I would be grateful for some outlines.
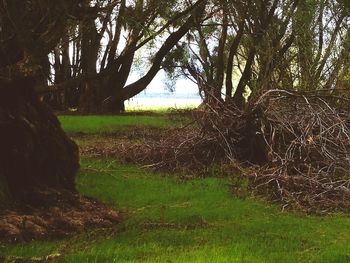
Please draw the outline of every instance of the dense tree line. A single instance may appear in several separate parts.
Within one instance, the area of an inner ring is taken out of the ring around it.
[[[180,45],[187,57],[186,63],[177,63],[178,68],[197,82],[205,98],[217,101],[224,100],[228,102],[232,101],[241,107],[249,94],[255,95],[267,90],[280,88],[298,90],[326,89],[330,90],[348,88],[345,81],[349,73],[349,11],[347,1],[323,1],[276,0],[272,1],[220,1],[212,4],[206,13],[207,17],[190,32],[188,38]]]
[[[242,108],[248,96],[258,94],[263,90],[279,88],[300,90],[315,89],[346,89],[349,72],[349,5],[347,1],[303,0],[258,0],[236,1],[210,0],[185,1],[141,0],[101,0],[61,1],[56,5],[39,0],[28,2],[28,9],[32,2],[41,7],[35,12],[47,12],[41,24],[35,25],[25,24],[32,19],[18,9],[17,1],[6,1],[1,13],[23,18],[15,21],[9,18],[3,23],[11,23],[10,30],[13,30],[30,52],[34,64],[39,68],[42,79],[41,85],[37,88],[45,100],[56,110],[75,108],[84,113],[99,112],[118,112],[124,110],[124,101],[134,96],[146,88],[161,68],[165,69],[171,79],[184,75],[197,83],[200,91],[206,101],[210,102],[221,101],[233,102]],[[142,53],[145,71],[143,76],[133,83],[126,85],[127,81],[137,60],[137,54],[149,49],[152,54],[145,57]],[[43,24],[50,25],[50,35],[38,34]],[[7,52],[2,54],[4,61],[18,55]],[[30,26],[35,27],[34,33],[28,30]],[[65,26],[59,21],[66,19]],[[6,45],[12,45],[10,40]]]
[[[144,90],[160,69],[164,58],[202,15],[205,5],[205,1],[201,0],[191,3],[187,3],[179,1],[123,1],[85,1],[84,5],[88,7],[93,6],[98,14],[84,16],[81,22],[72,26],[52,53],[54,90],[58,86],[57,94],[52,93],[48,96],[48,100],[59,108],[76,107],[83,112],[116,112],[124,110],[124,101]],[[162,38],[152,57],[152,64],[143,77],[133,83],[126,85],[127,80],[130,75],[136,52],[146,45],[156,44],[158,36]]]
[[[171,78],[178,76],[187,76],[197,83],[201,93],[207,101],[234,101],[238,106],[243,106],[248,94],[257,94],[263,90],[278,88],[301,90],[345,88],[348,73],[349,35],[349,10],[347,1],[301,0],[199,1],[85,1],[84,6],[96,11],[85,13],[80,22],[73,25],[61,38],[60,43],[52,53],[51,58],[53,69],[51,79],[54,85],[46,99],[54,106],[59,109],[70,107],[78,108],[82,112],[123,111],[123,102],[145,89],[160,69],[165,69]],[[136,60],[135,55],[146,48],[152,49],[153,55],[148,57],[149,65],[144,60],[146,70],[145,75],[131,85],[125,85]]]

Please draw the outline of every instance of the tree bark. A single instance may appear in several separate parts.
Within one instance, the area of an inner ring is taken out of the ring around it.
[[[255,50],[256,49],[252,48],[249,53],[248,58],[246,62],[246,64],[240,80],[235,93],[233,97],[233,100],[237,107],[242,108],[243,108],[244,104],[244,99],[243,94],[245,90],[245,88],[249,81],[251,77],[252,71],[252,66],[254,62],[255,54]]]
[[[12,197],[22,202],[27,202],[35,191],[45,190],[52,188],[56,190],[75,191],[75,175],[79,166],[79,162],[78,147],[63,131],[57,119],[53,114],[37,97],[33,89],[34,85],[34,80],[27,78],[23,78],[0,84],[0,175],[1,181],[5,181]]]
[[[244,23],[240,23],[239,29],[230,47],[227,65],[226,74],[226,88],[225,99],[226,101],[232,98],[233,86],[232,80],[233,66],[233,60],[235,55],[236,55],[244,30]]]

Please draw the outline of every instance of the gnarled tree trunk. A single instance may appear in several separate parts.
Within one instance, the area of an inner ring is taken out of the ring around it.
[[[34,84],[34,80],[27,78],[22,78],[7,82],[0,82],[0,179],[6,183],[12,197],[22,202],[30,201],[31,194],[36,191],[46,190],[49,189],[75,191],[75,175],[79,166],[78,147],[63,131],[57,118],[38,98],[33,90]]]

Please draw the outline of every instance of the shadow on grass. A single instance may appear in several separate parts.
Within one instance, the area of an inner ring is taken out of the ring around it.
[[[58,262],[229,262],[349,262],[350,252],[350,217],[339,215],[321,217],[282,213],[279,209],[248,197],[244,199],[235,197],[230,193],[227,179],[206,178],[183,181],[175,177],[164,176],[143,171],[134,166],[122,165],[111,160],[83,159],[81,171],[77,181],[79,190],[82,194],[97,198],[124,211],[127,215],[126,220],[114,229],[107,231],[97,231],[84,234],[66,240],[31,243],[19,246],[3,246],[0,250],[0,254],[30,257],[57,253],[61,255]]]

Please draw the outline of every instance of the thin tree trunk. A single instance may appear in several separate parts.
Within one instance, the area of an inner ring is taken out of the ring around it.
[[[227,65],[226,76],[226,101],[230,100],[232,98],[233,86],[232,80],[233,68],[233,63],[234,57],[237,53],[238,48],[244,31],[244,23],[240,23],[239,29],[230,47],[230,48]]]
[[[256,49],[252,48],[249,53],[247,61],[239,83],[237,87],[236,91],[233,97],[233,102],[238,106],[236,107],[243,108],[244,104],[244,99],[243,94],[245,90],[245,88],[249,81],[251,77],[252,71],[252,66],[254,62],[255,54],[255,50]]]

